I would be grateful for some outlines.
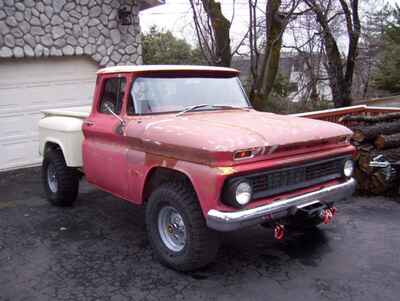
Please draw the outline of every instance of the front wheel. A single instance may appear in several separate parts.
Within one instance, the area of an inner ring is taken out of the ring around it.
[[[176,270],[183,271],[188,271],[197,269],[205,266],[215,259],[219,244],[217,233],[207,227],[195,194],[193,190],[189,185],[179,182],[177,183],[167,183],[163,184],[152,193],[148,201],[146,208],[146,222],[149,239],[156,255],[161,263]]]
[[[45,193],[47,198],[50,203],[56,206],[71,206],[77,198],[79,187],[79,174],[77,170],[67,166],[63,155],[60,150],[50,150],[45,155],[42,166],[42,180]]]

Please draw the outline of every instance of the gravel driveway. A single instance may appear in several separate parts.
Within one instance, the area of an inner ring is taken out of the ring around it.
[[[223,244],[216,262],[211,266],[195,273],[181,274],[163,267],[154,260],[146,236],[142,209],[85,185],[74,208],[55,208],[47,204],[42,195],[39,169],[27,169],[20,171],[0,174],[0,300],[219,300],[395,300],[399,300],[400,290],[400,204],[395,199],[355,197],[349,202],[338,207],[338,217],[334,223],[309,233],[292,233],[283,241],[274,241],[271,229],[255,227],[224,235]]]

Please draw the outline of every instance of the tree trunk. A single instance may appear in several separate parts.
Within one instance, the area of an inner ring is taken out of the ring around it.
[[[231,24],[229,20],[223,15],[221,8],[221,4],[213,0],[202,0],[203,6],[207,14],[211,21],[212,28],[215,39],[215,46],[216,56],[215,65],[228,67],[231,65],[231,61],[230,30]]]
[[[314,11],[317,21],[322,26],[322,33],[326,54],[328,60],[327,69],[333,100],[335,107],[351,106],[352,101],[351,92],[355,63],[357,56],[357,49],[361,28],[358,10],[358,0],[350,1],[351,9],[350,8],[345,0],[339,0],[346,22],[347,32],[349,39],[349,47],[344,66],[340,51],[330,26],[330,15],[329,10],[323,10],[319,2],[315,0],[305,0],[306,4]]]
[[[327,25],[325,30],[323,34],[324,38],[325,49],[328,61],[327,67],[327,71],[332,94],[332,99],[334,103],[335,107],[340,107],[347,106],[351,105],[350,89],[347,84],[344,77],[343,73],[343,69],[342,60],[339,49],[335,40]],[[319,19],[323,17],[317,17],[318,22],[324,22]]]
[[[250,95],[253,106],[258,110],[265,110],[265,103],[272,91],[275,80],[279,70],[280,54],[282,46],[282,37],[285,26],[285,16],[280,13],[281,0],[268,0],[267,5],[266,24],[267,22],[266,37],[266,45],[261,65],[257,71],[257,77],[254,82]]]

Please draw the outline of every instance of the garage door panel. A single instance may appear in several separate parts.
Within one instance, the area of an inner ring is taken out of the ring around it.
[[[29,119],[30,123],[29,124],[30,137],[36,138],[37,139],[39,135],[38,130],[38,123],[43,116],[43,114],[39,112],[34,112],[26,115],[30,118]]]
[[[1,95],[1,103],[2,103],[1,107],[0,114],[9,114],[15,112],[24,111],[29,110],[31,97],[30,96],[30,91],[23,89],[9,89],[0,91]]]
[[[41,110],[86,105],[91,104],[95,81],[97,66],[87,58],[81,57],[69,57],[67,58],[24,59],[0,60],[0,72],[8,76],[0,76],[0,170],[30,165],[41,161],[38,155],[38,122],[42,117]]]
[[[17,139],[31,136],[30,129],[30,123],[25,120],[24,115],[7,115],[0,118],[0,124],[1,134],[0,141],[3,140]]]
[[[21,82],[31,82],[36,79],[41,80],[46,77],[51,80],[60,79],[70,79],[75,80],[78,78],[91,78],[92,74],[87,71],[97,70],[95,63],[86,57],[64,57],[60,58],[54,58],[36,59],[6,60],[4,64],[2,62],[2,70],[5,75],[1,77],[0,82],[5,81],[18,84]],[[15,73],[19,74],[18,78],[13,77]]]
[[[48,105],[51,100],[64,101],[64,100],[72,102],[78,101],[84,99],[91,100],[92,91],[88,91],[94,87],[93,83],[89,83],[85,84],[81,82],[73,82],[75,83],[56,84],[50,83],[45,89],[41,88],[30,88],[26,90],[29,91],[31,102],[35,104],[40,103],[45,103]]]
[[[94,87],[93,83],[87,83],[73,82],[75,83],[61,84],[62,83],[56,85],[50,83],[45,85],[25,87],[25,88],[20,87],[13,89],[2,89],[1,94],[1,98],[0,113],[9,113],[19,109],[25,111],[31,107],[35,109],[48,108],[50,103],[53,104],[56,100],[58,103],[67,102],[70,104],[77,103],[82,103],[82,101],[91,102],[93,91],[88,92]]]
[[[13,105],[3,104],[5,105],[0,105],[0,118],[4,115],[10,114],[11,113],[16,112],[18,111],[20,107],[14,104]],[[2,102],[7,100],[8,99],[2,98],[0,101]]]
[[[16,110],[22,105],[18,103],[19,99],[17,97],[19,94],[11,90],[0,89],[0,97],[1,95],[0,104],[0,114],[4,113],[8,114]]]
[[[43,90],[48,90],[48,95],[45,95],[47,91],[29,90],[17,93],[13,92],[5,93],[0,93],[0,118],[5,115],[9,115],[15,113],[36,112],[50,108],[86,105],[91,104],[92,98],[91,93],[86,92],[84,93],[79,93],[79,91],[75,91],[72,93],[68,92],[75,89],[73,86],[66,87],[62,90],[53,88],[49,86]],[[88,85],[87,90],[94,88],[93,83],[92,85]]]
[[[24,139],[26,140],[13,139],[12,141],[4,142],[1,145],[0,167],[1,165],[3,169],[7,169],[20,166],[33,165],[31,164],[40,163],[41,159],[38,154],[38,150],[39,144],[38,140],[32,140]]]
[[[2,116],[0,119],[0,124],[1,132],[0,141],[8,141],[11,139],[29,138],[33,138],[38,137],[38,121],[44,116],[39,112],[34,112],[18,115],[12,115]]]

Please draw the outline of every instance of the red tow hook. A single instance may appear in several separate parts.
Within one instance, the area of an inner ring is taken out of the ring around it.
[[[337,209],[334,207],[323,210],[322,219],[322,220],[324,224],[329,224],[336,215]]]
[[[335,217],[337,212],[337,211],[336,207],[331,207],[330,210],[332,214],[332,217]]]
[[[285,230],[283,225],[277,224],[274,228],[274,235],[275,239],[280,240],[282,240],[284,238],[285,234]]]

